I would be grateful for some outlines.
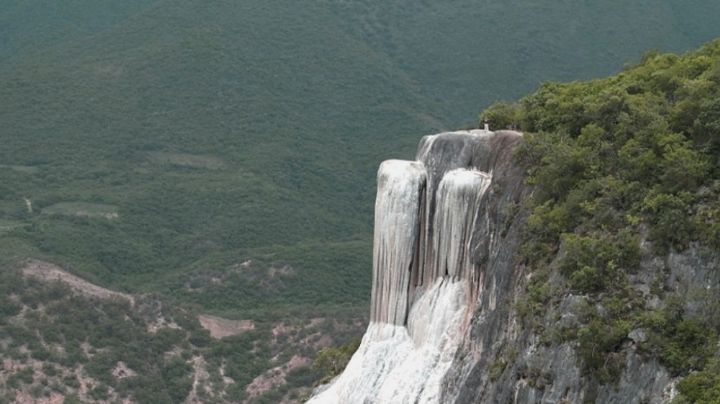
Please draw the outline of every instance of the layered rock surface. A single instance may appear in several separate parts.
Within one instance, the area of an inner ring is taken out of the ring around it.
[[[325,390],[310,401],[316,403],[395,403],[440,402],[443,394],[443,380],[455,359],[471,320],[473,306],[483,277],[483,268],[498,227],[495,223],[496,210],[492,201],[500,197],[492,185],[507,182],[511,151],[521,138],[519,133],[476,130],[444,133],[423,138],[415,161],[390,160],[383,163],[378,171],[378,189],[375,210],[373,281],[371,304],[371,322],[359,348],[342,375]]]

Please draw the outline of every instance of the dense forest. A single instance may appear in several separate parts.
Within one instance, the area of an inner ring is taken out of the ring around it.
[[[563,294],[572,293],[591,296],[579,327],[537,330],[548,340],[577,340],[585,372],[609,383],[617,376],[623,361],[614,352],[631,330],[639,328],[650,332],[641,348],[648,356],[656,357],[676,375],[688,376],[679,383],[680,402],[707,403],[720,401],[720,378],[718,374],[718,336],[720,332],[720,308],[716,297],[707,295],[708,306],[689,314],[672,290],[663,290],[663,279],[657,279],[655,293],[664,301],[660,307],[648,310],[640,292],[632,288],[627,280],[640,269],[641,238],[659,257],[697,245],[720,251],[720,39],[682,56],[651,52],[616,76],[594,81],[544,84],[538,91],[514,103],[497,103],[483,112],[480,118],[501,127],[519,128],[525,132],[525,142],[517,155],[518,163],[528,166],[528,182],[535,189],[527,204],[531,210],[523,250],[524,259],[534,272],[526,297],[517,308],[530,324]],[[566,281],[560,286],[549,279],[553,268],[557,268]]]

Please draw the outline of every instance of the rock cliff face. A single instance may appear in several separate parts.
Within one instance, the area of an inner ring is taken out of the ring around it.
[[[343,373],[309,401],[313,403],[565,403],[593,402],[614,403],[660,403],[673,398],[675,379],[656,361],[643,358],[634,347],[643,336],[642,330],[633,330],[618,351],[626,363],[617,383],[601,386],[592,375],[583,375],[573,342],[541,342],[537,333],[522,324],[513,307],[523,296],[530,273],[518,260],[521,237],[527,215],[521,203],[530,191],[524,184],[523,170],[514,163],[512,156],[523,137],[519,132],[472,130],[423,137],[415,161],[388,160],[379,167],[375,223],[371,321],[360,346]],[[659,260],[646,245],[646,255],[632,286],[639,290],[649,290],[660,274],[666,274],[664,287],[688,297],[698,290],[717,290],[720,279],[711,268],[719,266],[717,256],[698,247]],[[541,322],[546,326],[573,321],[585,297],[569,294],[548,310]],[[701,297],[685,300],[689,310],[704,306]]]
[[[441,402],[470,403],[637,403],[668,403],[677,395],[676,386],[678,380],[655,359],[641,353],[638,347],[648,337],[642,329],[632,330],[615,354],[625,362],[617,382],[600,384],[593,375],[582,374],[575,343],[569,342],[562,343],[542,342],[537,334],[520,326],[511,304],[498,305],[493,310],[489,299],[484,299],[481,291],[480,298],[476,303],[472,326],[464,337],[463,344],[443,382]],[[648,242],[643,242],[643,258],[638,273],[632,276],[632,287],[645,295],[646,309],[654,309],[661,303],[649,292],[655,279],[664,279],[662,288],[683,302],[683,310],[690,314],[716,307],[717,295],[720,288],[720,261],[717,252],[695,245],[681,253],[671,253],[664,257],[656,256]],[[586,296],[566,294],[558,304],[548,308],[542,326],[547,328],[576,321]],[[514,273],[490,275],[499,280],[496,293],[503,296],[505,302],[512,302],[523,296],[522,280],[524,269],[516,266]],[[504,364],[502,371],[492,370],[500,363]]]
[[[373,282],[371,305],[371,322],[360,347],[343,374],[310,402],[393,402],[442,402],[447,389],[445,378],[454,363],[467,334],[471,329],[478,297],[487,293],[493,308],[497,305],[496,286],[486,286],[496,280],[490,274],[497,271],[496,265],[511,265],[512,252],[502,247],[510,222],[502,206],[512,206],[521,199],[521,173],[512,165],[511,152],[522,136],[515,132],[478,131],[444,133],[423,138],[415,161],[386,160],[379,168],[375,220]],[[498,272],[513,273],[512,268],[506,267]]]

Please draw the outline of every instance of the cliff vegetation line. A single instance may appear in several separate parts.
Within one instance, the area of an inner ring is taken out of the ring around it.
[[[538,91],[516,102],[494,104],[479,115],[496,126],[524,130],[526,140],[516,156],[528,169],[528,183],[536,187],[526,206],[530,211],[521,257],[533,273],[525,294],[516,307],[527,325],[532,326],[547,344],[575,340],[585,374],[603,384],[616,380],[625,362],[619,352],[629,333],[640,329],[645,334],[639,348],[645,356],[656,358],[676,376],[687,376],[678,383],[678,402],[720,403],[720,378],[717,355],[720,315],[719,304],[689,313],[681,300],[658,279],[647,295],[631,287],[628,279],[638,272],[643,247],[660,257],[695,246],[717,251],[720,246],[720,39],[682,56],[651,52],[616,76],[593,81],[543,84]],[[556,304],[568,293],[589,297],[577,325],[552,327],[540,320],[548,305]],[[647,305],[648,294],[659,303]]]

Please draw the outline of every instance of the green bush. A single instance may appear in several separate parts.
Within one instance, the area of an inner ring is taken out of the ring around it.
[[[164,381],[167,389],[173,402],[178,403],[184,402],[189,393],[192,388],[192,366],[180,358],[175,358],[165,365],[162,371]]]
[[[702,370],[711,358],[716,349],[718,333],[711,325],[696,317],[686,318],[681,301],[677,298],[670,298],[662,310],[644,313],[640,317],[640,324],[652,332],[650,340],[643,349],[653,351],[659,358],[663,364],[669,368],[675,375],[682,375],[692,371]]]
[[[506,129],[517,129],[520,127],[522,116],[520,106],[516,104],[504,103],[496,103],[491,106],[480,114],[480,122],[488,122],[493,130]]]
[[[674,403],[681,404],[685,403],[706,404],[715,404],[720,403],[720,368],[716,359],[710,366],[703,371],[692,373],[680,381],[677,386],[678,390],[680,394]]]
[[[325,383],[341,373],[345,368],[352,356],[358,348],[360,344],[360,339],[355,339],[342,346],[338,347],[327,347],[320,350],[313,362],[313,368],[320,372],[324,376],[319,383]]]

